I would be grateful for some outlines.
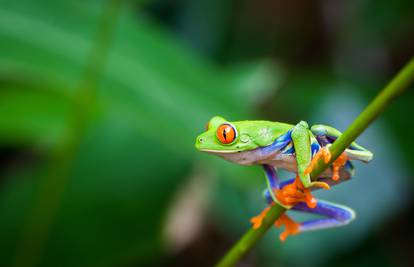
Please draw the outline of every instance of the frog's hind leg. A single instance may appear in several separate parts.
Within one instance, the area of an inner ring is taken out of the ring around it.
[[[358,150],[349,148],[345,150],[345,152],[350,160],[359,160],[367,163],[373,159],[373,153],[367,150]]]
[[[270,206],[277,203],[287,208],[291,207],[302,201],[306,203],[310,207],[316,207],[316,199],[310,194],[310,189],[304,188],[299,178],[293,179],[280,183],[280,180],[278,178],[276,169],[272,166],[268,165],[263,165],[267,179],[267,184],[268,186],[264,193],[264,197],[269,205]],[[258,229],[262,224],[263,220],[271,207],[266,207],[260,214],[250,219],[253,229]]]
[[[291,210],[300,211],[318,215],[324,216],[325,218],[311,220],[300,223],[295,222],[284,213],[280,217],[275,223],[275,227],[285,226],[285,231],[280,234],[281,241],[283,241],[290,235],[294,235],[300,233],[309,231],[342,226],[351,222],[355,217],[355,212],[351,209],[345,206],[336,204],[321,200],[317,200],[317,204],[314,208],[310,208],[306,202],[300,202],[291,208]],[[274,196],[270,191],[270,187],[264,191],[263,195],[266,201],[269,205],[261,215],[258,215],[264,217],[267,212],[274,203]],[[277,184],[279,189],[294,183],[296,179],[294,178]]]
[[[317,141],[322,148],[318,150],[316,154],[314,154],[312,159],[310,163],[306,168],[305,173],[311,173],[319,160],[322,158],[326,164],[331,160],[331,154],[329,150],[329,146],[343,133],[332,127],[324,125],[315,125],[310,128],[312,133],[315,137]],[[354,159],[354,154],[362,154],[366,152],[358,150],[354,153],[352,152],[355,150],[351,150],[351,147],[364,149],[355,143],[352,143],[350,147],[343,152],[332,164],[332,180],[336,182],[340,180],[340,170],[345,166],[350,164],[349,160]]]
[[[318,125],[313,125],[311,128],[311,132],[315,135],[317,140],[322,147],[326,146],[333,143],[338,137],[342,135],[340,131],[332,127],[325,125],[320,124]],[[352,144],[344,151],[350,160],[359,160],[365,162],[371,161],[373,157],[373,153],[368,150],[355,142],[350,143]]]
[[[345,206],[331,203],[323,200],[318,200],[317,205],[313,210],[308,207],[303,203],[299,203],[291,210],[301,211],[314,214],[325,216],[327,218],[315,219],[311,220],[300,223],[298,233],[329,228],[343,226],[351,222],[355,217],[355,212],[351,209]]]
[[[282,214],[280,218],[275,222],[275,226],[278,227],[285,226],[285,230],[280,235],[280,240],[283,241],[290,235],[298,234],[304,232],[323,229],[337,227],[345,225],[351,222],[355,217],[355,212],[351,209],[345,206],[336,204],[321,200],[317,200],[317,204],[315,208],[309,208],[305,202],[301,202],[294,206],[291,210],[300,211],[323,216],[326,218],[315,219],[307,221],[301,223],[297,223],[287,216],[286,213]],[[267,189],[264,194],[266,201],[269,205],[272,205],[273,201],[270,194]]]
[[[272,166],[268,165],[263,165],[263,167],[267,180],[267,188],[265,191],[264,196],[269,205],[272,205],[276,199],[273,193],[273,190],[275,190],[279,189],[280,183],[280,181],[278,177],[276,169]],[[262,224],[262,222],[268,211],[269,211],[270,207],[266,207],[260,214],[250,219],[250,221],[252,224],[253,229],[255,229],[259,228]]]

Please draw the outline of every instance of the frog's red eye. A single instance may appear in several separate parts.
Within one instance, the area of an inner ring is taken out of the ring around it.
[[[216,135],[219,141],[224,144],[229,144],[233,142],[235,140],[236,136],[236,131],[234,127],[232,125],[228,124],[221,124],[217,129]]]

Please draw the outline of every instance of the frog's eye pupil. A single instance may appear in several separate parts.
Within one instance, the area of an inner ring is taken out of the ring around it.
[[[227,123],[220,125],[217,130],[216,134],[219,141],[224,144],[229,144],[233,142],[236,138],[236,132],[235,128],[231,125]]]

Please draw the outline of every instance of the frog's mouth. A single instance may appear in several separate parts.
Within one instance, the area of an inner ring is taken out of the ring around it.
[[[242,151],[234,150],[220,150],[204,149],[198,149],[202,152],[204,152],[216,154],[227,154],[238,153]]]

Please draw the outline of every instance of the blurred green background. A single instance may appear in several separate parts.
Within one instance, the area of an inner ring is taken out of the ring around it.
[[[212,115],[222,115],[230,120],[263,119],[295,123],[304,119],[311,124],[322,123],[344,130],[379,90],[414,55],[414,2],[406,0],[394,1],[378,0],[343,1],[221,0],[85,1],[18,0],[0,2],[0,266],[126,266],[212,266],[249,227],[249,218],[255,215],[265,206],[261,196],[266,182],[260,167],[242,167],[196,152],[193,145],[196,138]],[[357,164],[356,178],[330,191],[317,193],[318,197],[348,205],[356,210],[358,219],[346,227],[294,236],[281,245],[278,239],[279,230],[272,229],[239,266],[414,266],[414,229],[413,175],[410,166],[414,166],[413,111],[414,92],[410,90],[394,104],[357,140],[376,154],[370,165]]]

